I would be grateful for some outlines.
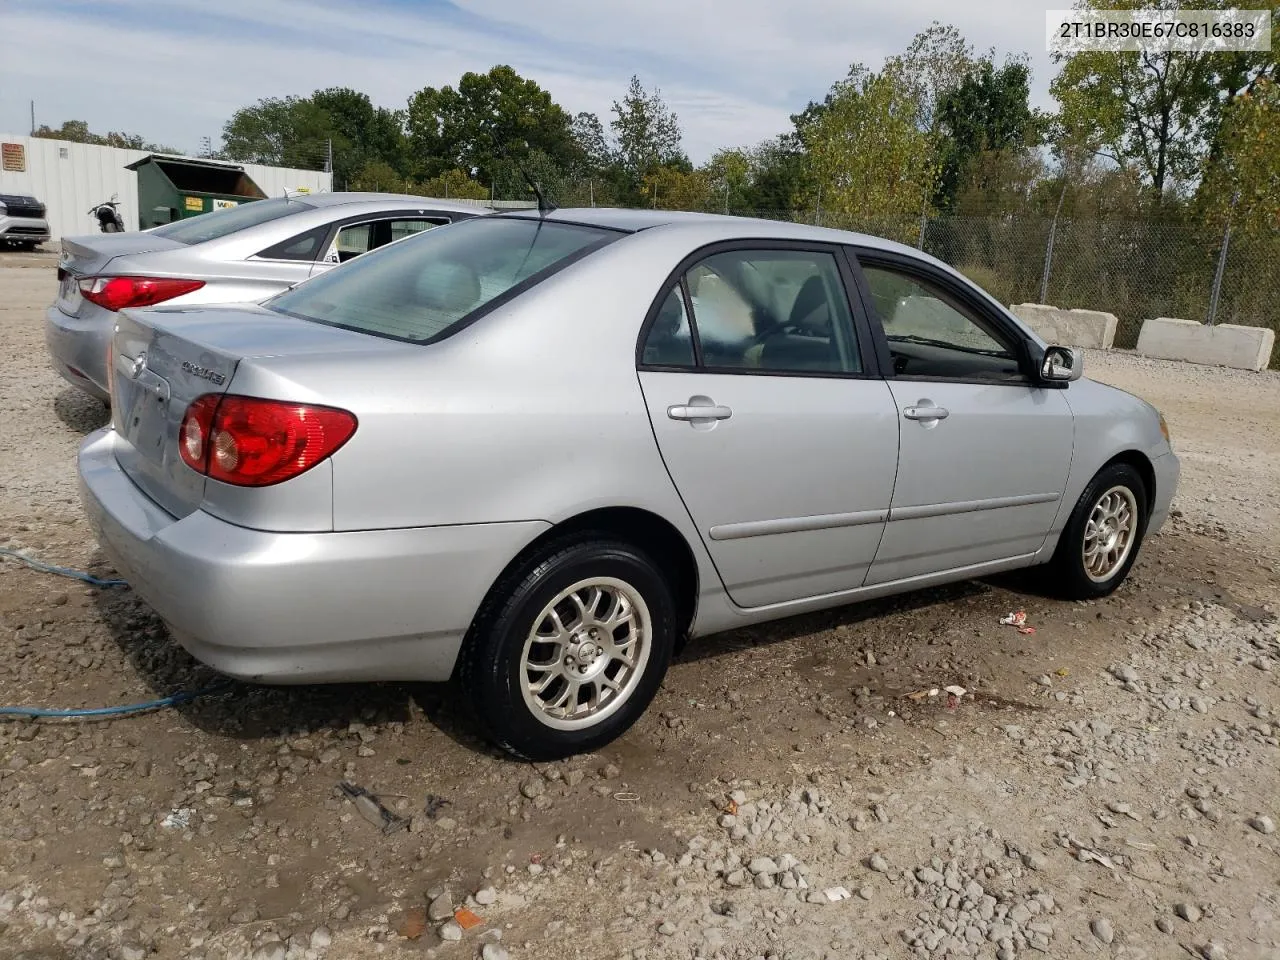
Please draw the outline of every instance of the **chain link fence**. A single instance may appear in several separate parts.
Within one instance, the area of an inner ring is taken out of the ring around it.
[[[1034,216],[846,218],[818,208],[803,210],[734,209],[712,203],[683,209],[807,223],[885,237],[918,248],[957,268],[1006,305],[1029,302],[1110,312],[1118,317],[1115,347],[1134,348],[1143,320],[1170,316],[1210,323],[1270,327],[1280,333],[1280,233],[1231,234],[1224,254],[1225,231],[1220,227],[1163,220],[1056,220]],[[572,190],[574,205],[587,205],[587,188]],[[1280,367],[1280,351],[1272,364]]]

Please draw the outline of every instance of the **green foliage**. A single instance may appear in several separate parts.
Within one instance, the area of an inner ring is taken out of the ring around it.
[[[536,82],[523,78],[511,66],[499,65],[484,73],[467,72],[456,87],[424,88],[410,97],[407,118],[411,174],[430,177],[449,169],[461,169],[480,182],[492,184],[502,162],[523,160],[531,151],[540,151],[558,165],[568,167],[581,157],[573,135],[570,116]]]
[[[80,143],[171,154],[180,152],[174,148],[146,141],[140,135],[113,131],[103,135],[94,134],[90,131],[87,122],[80,120],[65,121],[58,129],[42,124],[34,133],[34,137],[62,140]]]
[[[953,210],[961,189],[977,186],[965,182],[977,173],[982,179],[981,191],[991,193],[993,158],[1001,161],[1003,166],[1016,165],[1024,152],[1022,148],[1036,145],[1039,122],[1029,105],[1030,72],[1025,61],[1010,61],[998,70],[990,59],[984,58],[953,87],[942,95],[937,108],[937,124],[943,135],[939,141],[939,177],[934,203],[941,210]],[[983,173],[973,169],[981,157]]]
[[[681,133],[677,117],[661,97],[659,90],[646,91],[634,75],[622,100],[613,102],[610,127],[615,142],[613,156],[623,187],[643,193],[642,184],[647,175],[657,167],[666,166],[688,169],[689,163],[681,148]]]
[[[1215,154],[1210,161],[1197,198],[1197,206],[1207,220],[1218,226],[1230,219],[1234,227],[1244,233],[1275,236],[1280,229],[1280,83],[1264,77],[1234,100],[1226,110]]]
[[[232,160],[296,167],[316,167],[327,155],[329,137],[332,131],[328,115],[309,97],[290,96],[283,98],[265,98],[236,112],[223,128],[223,153]]]
[[[932,191],[936,170],[929,135],[918,127],[919,105],[890,73],[875,74],[856,64],[847,78],[835,85],[820,111],[800,131],[814,183],[810,204],[841,218],[857,220],[892,217],[919,212]]]
[[[1139,169],[1150,187],[1156,205],[1165,201],[1167,191],[1181,192],[1197,177],[1203,158],[1213,149],[1224,108],[1236,93],[1276,70],[1277,44],[1269,53],[1213,52],[1118,52],[1086,51],[1054,58],[1063,65],[1050,90],[1061,104],[1060,124],[1093,149],[1104,151],[1115,163]],[[1169,8],[1165,0],[1081,0],[1087,8],[1103,10]],[[1226,0],[1205,0],[1193,6],[1224,10],[1234,5]]]
[[[687,170],[671,164],[651,168],[642,181],[642,191],[654,206],[664,209],[702,211],[708,209],[712,198],[712,184],[706,173],[700,170]]]

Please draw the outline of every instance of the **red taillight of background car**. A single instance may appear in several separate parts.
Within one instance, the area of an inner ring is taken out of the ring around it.
[[[85,299],[114,312],[129,307],[140,307],[156,305],[202,288],[206,283],[200,280],[172,278],[120,277],[90,277],[79,280],[80,295]]]
[[[295,477],[336,452],[353,435],[358,422],[353,414],[341,409],[240,396],[208,394],[190,404],[179,431],[180,457],[191,467],[209,478],[239,486],[269,486]]]

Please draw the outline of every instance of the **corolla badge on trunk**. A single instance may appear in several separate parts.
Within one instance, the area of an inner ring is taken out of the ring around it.
[[[225,376],[207,368],[193,363],[189,361],[182,361],[181,366],[182,370],[191,375],[201,379],[207,380],[215,384],[220,386],[225,383]]]

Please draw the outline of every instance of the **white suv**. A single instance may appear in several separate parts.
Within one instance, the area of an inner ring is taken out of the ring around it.
[[[0,194],[0,246],[29,250],[33,250],[51,237],[49,225],[46,219],[46,205],[31,196]]]

